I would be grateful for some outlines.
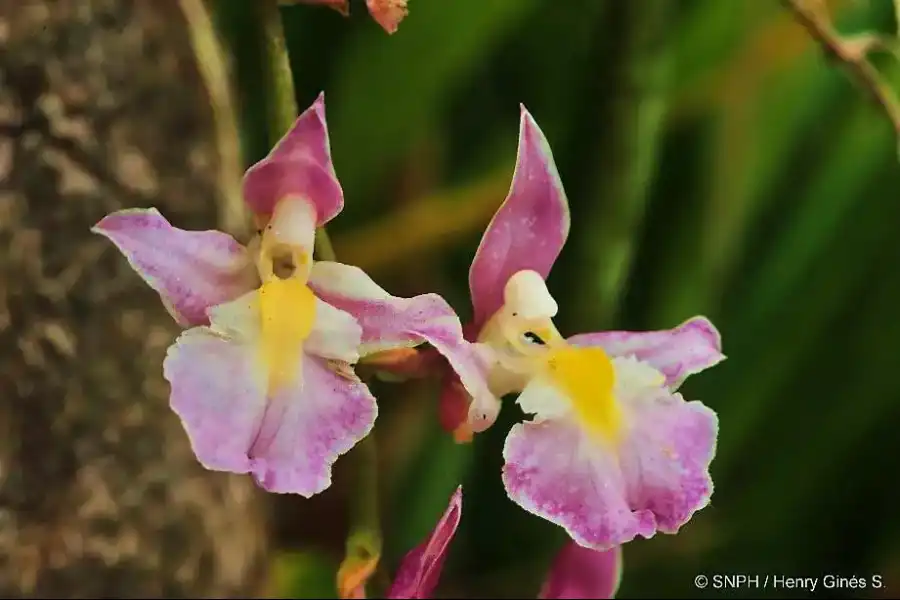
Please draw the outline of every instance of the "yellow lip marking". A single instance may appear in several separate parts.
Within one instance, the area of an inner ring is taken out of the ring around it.
[[[259,290],[261,323],[261,342],[263,358],[268,368],[270,392],[293,381],[299,374],[304,342],[310,335],[315,319],[316,307],[315,296],[305,283],[297,279],[282,279],[274,278],[262,284]]]
[[[622,430],[622,417],[621,410],[614,396],[615,371],[610,359],[602,349],[595,347],[585,348],[568,346],[553,349],[549,354],[546,361],[547,375],[552,383],[569,399],[580,421],[587,429],[611,442],[617,441]]]

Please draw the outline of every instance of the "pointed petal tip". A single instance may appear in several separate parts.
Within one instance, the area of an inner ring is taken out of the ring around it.
[[[312,106],[316,108],[317,113],[324,119],[325,109],[325,91],[321,90],[314,101]]]
[[[520,137],[530,139],[533,135],[537,135],[539,140],[545,139],[543,132],[532,113],[527,108],[524,103],[520,103]]]
[[[110,216],[108,215],[90,227],[89,231],[96,234],[105,235],[107,230],[107,220]]]
[[[106,236],[111,233],[122,228],[122,226],[130,224],[131,218],[138,217],[150,216],[161,219],[168,223],[164,216],[154,207],[148,208],[129,208],[117,210],[106,215],[99,221],[90,228],[91,232]]]
[[[322,125],[327,136],[327,128],[325,104],[325,93],[322,89],[311,104],[299,115],[294,124],[284,137],[288,137],[293,130],[302,126],[307,119],[313,118]]]
[[[430,598],[439,581],[444,562],[461,520],[462,485],[459,485],[451,496],[446,508],[428,537],[422,543],[406,554],[402,561],[386,598]]]

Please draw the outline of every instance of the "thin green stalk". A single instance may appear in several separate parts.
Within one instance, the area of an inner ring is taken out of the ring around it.
[[[257,0],[256,4],[262,31],[264,54],[264,68],[266,84],[266,92],[268,96],[267,116],[270,139],[270,143],[277,141],[290,129],[298,115],[293,78],[282,24],[280,11],[277,0]]]
[[[356,475],[358,483],[366,490],[378,490],[378,463],[377,446],[374,435],[370,434],[363,439],[357,446],[358,461],[356,466],[359,470]],[[377,503],[371,501],[362,495],[356,495],[354,506],[355,521],[367,525],[377,533],[380,529],[380,521]]]
[[[896,23],[895,34],[897,38],[900,38],[900,0],[893,0],[894,11],[895,23]]]
[[[241,195],[241,176],[243,165],[237,114],[226,59],[226,54],[209,12],[203,0],[180,0],[180,6],[185,19],[196,59],[197,67],[210,98],[220,163],[218,170],[222,199],[219,204],[219,214],[220,228],[227,232],[244,236],[250,232],[250,219]]]
[[[351,532],[347,539],[344,560],[338,574],[338,588],[341,598],[358,597],[358,591],[369,591],[363,589],[374,575],[382,553],[382,540],[378,500],[378,467],[377,445],[373,434],[371,433],[358,443],[350,456],[354,472],[355,483],[351,511]]]
[[[374,435],[370,434],[362,440],[347,458],[355,470],[354,503],[352,509],[350,533],[347,540],[346,557],[338,576],[339,587],[346,586],[348,579],[357,580],[363,586],[380,558],[382,542],[379,514],[377,470],[377,448]],[[267,101],[267,120],[271,145],[280,139],[293,125],[298,115],[293,79],[280,12],[277,0],[255,0],[262,30]],[[319,227],[316,234],[316,255],[319,260],[336,260],[331,241],[325,228]],[[343,595],[353,590],[341,590]]]
[[[270,144],[274,144],[278,140],[293,126],[299,112],[296,100],[293,78],[284,32],[278,0],[257,0],[256,5],[262,30],[267,101],[267,116]],[[317,229],[315,250],[319,260],[333,261],[336,259],[330,238],[324,226]]]

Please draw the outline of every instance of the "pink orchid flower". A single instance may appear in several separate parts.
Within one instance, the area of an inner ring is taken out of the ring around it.
[[[169,312],[185,329],[168,351],[162,370],[171,387],[171,407],[180,416],[199,462],[211,470],[251,474],[266,491],[313,496],[330,486],[332,464],[370,432],[379,411],[367,386],[356,377],[353,365],[370,352],[430,342],[456,367],[475,395],[489,393],[475,358],[463,340],[461,326],[451,307],[438,295],[426,294],[410,298],[393,297],[358,268],[334,262],[312,260],[315,230],[342,212],[344,194],[333,169],[322,93],[266,157],[245,173],[243,195],[263,228],[247,247],[220,231],[186,231],[172,226],[156,209],[128,209],[109,214],[93,227],[93,231],[108,238],[124,255],[134,270],[158,293]]]
[[[569,541],[558,554],[537,597],[544,600],[565,599],[595,599],[614,598],[620,584],[622,571],[622,555],[620,546],[603,552],[582,547]],[[428,538],[404,557],[387,595],[388,599],[421,599],[430,598],[438,583],[447,552],[461,519],[462,507],[462,490],[460,486],[451,497],[448,507]]]
[[[407,0],[366,0],[366,5],[371,16],[389,35],[397,32],[400,23],[408,14]],[[324,5],[336,10],[345,16],[349,16],[349,0],[282,0],[285,1]]]
[[[474,318],[466,328],[469,338],[492,349],[489,385],[494,394],[470,400],[449,370],[442,398],[445,426],[482,431],[495,421],[502,396],[518,392],[518,405],[534,419],[515,425],[505,441],[503,479],[509,497],[526,510],[565,528],[578,545],[604,551],[640,536],[650,538],[657,532],[674,533],[708,503],[713,487],[708,467],[714,456],[718,430],[717,414],[697,401],[686,401],[676,390],[687,377],[723,361],[719,332],[706,318],[695,317],[670,330],[641,332],[611,331],[562,337],[552,322],[559,309],[545,282],[569,234],[570,220],[567,199],[546,138],[530,114],[522,106],[517,163],[510,193],[490,222],[471,265],[469,279]]]

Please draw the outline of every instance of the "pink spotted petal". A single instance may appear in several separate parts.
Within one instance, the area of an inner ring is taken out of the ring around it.
[[[651,513],[633,512],[627,501],[625,481],[614,456],[598,450],[592,452],[585,446],[582,432],[576,425],[563,421],[545,421],[540,423],[527,422],[514,425],[506,440],[504,451],[503,481],[510,498],[526,510],[563,527],[578,544],[603,551],[634,539],[638,534],[649,538],[654,532],[654,522]]]
[[[267,404],[265,374],[258,363],[253,347],[230,340],[206,327],[198,327],[183,332],[169,350],[163,365],[164,375],[171,387],[170,406],[181,419],[197,458],[202,465],[211,470],[244,473],[251,472],[251,462],[248,453],[257,435]]]
[[[250,257],[246,249],[229,235],[218,231],[187,231],[173,227],[155,208],[121,210],[106,216],[93,227],[92,231],[106,237],[120,250],[134,270],[158,293],[170,314],[184,327],[208,323],[207,311],[209,307],[232,300],[251,289],[256,281]]]
[[[371,431],[377,416],[376,401],[366,385],[358,379],[336,373],[325,360],[306,354],[302,364],[302,383],[274,394],[271,398],[257,438],[250,450],[253,473],[259,485],[268,491],[278,493],[294,493],[310,497],[330,487],[332,466],[339,457],[351,449]]]
[[[252,211],[259,215],[271,215],[278,200],[290,196],[305,198],[316,206],[317,226],[322,226],[342,211],[344,201],[342,189],[335,173],[331,156],[329,136],[325,115],[324,93],[321,93],[312,105],[299,116],[292,127],[265,158],[250,167],[244,176],[243,189],[245,199]]]
[[[694,513],[708,504],[713,491],[713,484],[709,470],[716,451],[718,432],[718,418],[715,412],[698,401],[685,401],[680,394],[658,393],[636,399],[626,407],[634,426],[621,453],[621,465],[628,484],[629,494],[633,509],[652,512],[658,532],[674,534],[691,519]]]
[[[433,591],[436,588],[449,546],[460,522],[462,506],[462,489],[460,485],[451,497],[448,507],[430,535],[425,541],[407,554],[402,561],[396,576],[386,596],[390,599],[419,599],[430,598]]]
[[[477,413],[473,428],[480,432],[494,422],[499,412],[499,403],[489,389],[487,382],[487,361],[481,347],[466,340],[458,317],[446,301],[438,295],[431,293],[408,298],[395,297],[376,284],[364,271],[356,267],[333,262],[320,261],[313,264],[309,285],[323,301],[352,315],[363,328],[361,356],[393,348],[413,346],[427,342],[446,358],[473,399],[473,413]]]
[[[613,357],[623,357],[633,355],[639,360],[646,362],[665,375],[667,384],[675,390],[688,376],[698,373],[723,361],[725,357],[721,350],[721,337],[714,325],[704,317],[693,317],[673,329],[643,332],[613,331],[580,334],[572,336],[568,340],[571,344],[579,346],[600,346]]]
[[[576,424],[563,419],[521,423],[514,426],[505,443],[503,479],[510,498],[527,510],[563,527],[578,544],[598,550],[606,550],[630,541],[639,535],[648,539],[657,532],[676,533],[696,511],[707,505],[713,488],[708,469],[715,452],[718,422],[715,413],[698,402],[686,402],[678,395],[661,394],[650,398],[640,398],[627,407],[626,415],[630,428],[615,453],[606,445],[588,439]]]
[[[622,550],[620,546],[604,551],[598,551],[583,547],[570,540],[564,546],[556,557],[546,580],[538,596],[542,600],[575,600],[610,599],[614,598],[620,584],[622,572]]]
[[[570,225],[568,202],[547,140],[529,112],[522,105],[517,162],[509,194],[492,219],[481,241],[470,269],[469,282],[474,312],[474,322],[478,328],[502,306],[504,286],[511,276],[520,270],[532,270],[547,278],[568,236]]]
[[[367,7],[372,17],[389,35],[397,32],[400,23],[408,14],[407,0],[366,0]]]
[[[171,406],[181,419],[199,462],[209,469],[237,473],[252,473],[260,486],[270,492],[295,493],[309,497],[330,487],[332,463],[369,433],[377,415],[375,400],[366,386],[352,375],[337,375],[322,358],[305,355],[298,367],[301,376],[291,385],[267,397],[267,379],[253,335],[243,328],[233,329],[227,324],[217,329],[199,327],[184,332],[170,349],[164,363],[164,374],[171,386]]]

